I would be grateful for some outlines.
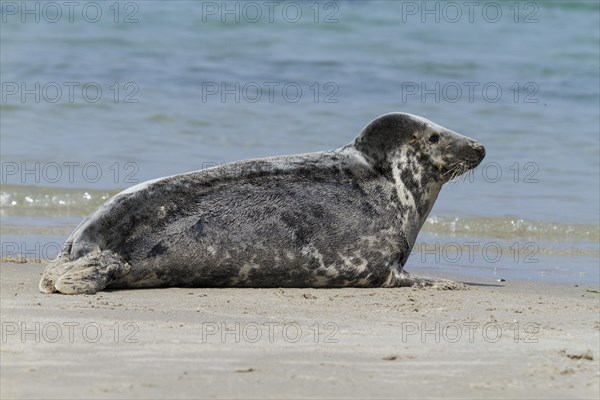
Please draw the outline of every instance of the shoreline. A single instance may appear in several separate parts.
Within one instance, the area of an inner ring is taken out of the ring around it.
[[[88,296],[43,295],[36,288],[44,265],[1,263],[2,350],[1,355],[2,398],[307,398],[424,398],[598,398],[600,368],[600,300],[597,287],[534,282],[490,282],[468,279],[469,290],[449,291],[404,288],[384,289],[217,289],[171,288],[101,292]]]

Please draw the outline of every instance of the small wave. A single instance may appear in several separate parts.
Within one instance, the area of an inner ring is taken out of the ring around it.
[[[597,242],[600,238],[600,229],[598,225],[588,224],[570,224],[529,220],[517,217],[477,217],[445,218],[430,216],[423,226],[423,231],[438,234],[454,234],[476,236],[483,236],[503,238],[520,238],[546,240],[560,239],[569,240],[587,240]]]
[[[420,253],[424,254],[423,258],[426,259],[431,256],[440,258],[451,263],[455,262],[454,260],[466,259],[472,255],[477,256],[484,254],[488,257],[493,259],[501,255],[508,256],[511,261],[518,257],[524,263],[539,263],[538,257],[544,256],[551,257],[581,257],[600,258],[600,250],[597,248],[582,248],[570,246],[562,247],[550,247],[540,246],[535,242],[517,243],[505,242],[501,240],[497,241],[484,241],[480,242],[472,241],[462,241],[458,240],[454,241],[446,240],[442,242],[429,241],[421,241],[417,240],[412,250],[411,255]]]
[[[60,188],[49,188],[36,186],[14,185],[2,185],[0,192],[0,210],[3,215],[33,215],[58,216],[88,214],[105,201],[121,190],[103,190],[76,188],[72,189]]]

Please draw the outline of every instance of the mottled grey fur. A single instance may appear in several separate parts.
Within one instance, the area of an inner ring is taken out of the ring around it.
[[[394,113],[384,115],[371,122],[352,143],[339,150],[236,162],[223,166],[151,181],[126,190],[107,201],[78,226],[68,239],[60,256],[48,265],[40,283],[40,290],[47,293],[88,294],[107,288],[178,287],[371,287],[411,285],[415,283],[402,271],[419,231],[434,203],[443,183],[479,164],[485,154],[484,148],[477,142],[410,114]]]

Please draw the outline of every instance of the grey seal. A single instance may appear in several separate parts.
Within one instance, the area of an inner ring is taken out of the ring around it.
[[[485,156],[485,149],[479,142],[449,130],[421,117],[404,113],[390,113],[379,117],[368,124],[353,142],[337,150],[234,162],[221,166],[149,181],[130,188],[112,197],[85,219],[69,237],[57,258],[49,263],[38,286],[44,293],[91,294],[104,289],[167,287],[377,287],[411,286],[419,280],[408,276],[403,269],[418,234],[444,183],[478,165]]]

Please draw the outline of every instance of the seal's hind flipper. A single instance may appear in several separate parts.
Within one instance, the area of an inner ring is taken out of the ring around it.
[[[61,265],[53,266],[49,266],[40,283],[40,288],[43,292],[50,293],[57,291],[64,294],[93,294],[103,289],[110,283],[129,272],[129,265],[121,260],[116,254],[111,251],[103,251],[95,255],[87,255],[70,262],[66,262]],[[52,281],[54,289],[49,288]],[[62,275],[56,275],[62,271]]]
[[[55,284],[58,279],[62,275],[75,266],[75,264],[70,261],[70,253],[73,245],[72,241],[67,241],[64,246],[61,252],[55,259],[49,262],[44,271],[39,284],[39,290],[43,293],[55,293],[56,291]]]
[[[55,283],[61,275],[65,274],[69,269],[73,267],[73,263],[69,262],[67,257],[62,254],[55,259],[50,262],[47,266],[43,274],[39,284],[39,290],[44,293],[54,293],[57,291],[55,287]]]

